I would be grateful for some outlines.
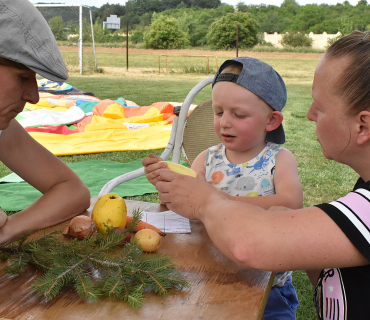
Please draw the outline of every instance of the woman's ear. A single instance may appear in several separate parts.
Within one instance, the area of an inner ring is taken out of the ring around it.
[[[364,110],[359,113],[356,117],[356,124],[357,142],[360,146],[370,140],[370,111]]]
[[[282,122],[283,120],[283,116],[281,112],[277,111],[273,111],[270,116],[269,122],[268,123],[266,127],[266,131],[272,131],[278,128]]]

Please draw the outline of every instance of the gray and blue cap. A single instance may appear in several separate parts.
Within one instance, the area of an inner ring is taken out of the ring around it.
[[[68,79],[68,73],[62,57],[60,53],[54,36],[50,29],[49,25],[41,14],[29,0],[0,0],[0,28],[1,32],[0,41],[0,56],[9,60],[22,64],[35,72],[48,79],[61,82]]]
[[[255,94],[268,104],[274,111],[281,111],[285,105],[287,100],[287,94],[285,84],[280,75],[269,65],[257,59],[249,57],[238,57],[226,61],[221,65],[214,78],[212,85],[212,88],[216,82],[223,81],[233,82],[247,89]],[[282,123],[278,128],[266,133],[266,141],[281,144],[285,143],[285,135]],[[221,73],[224,68],[236,64],[241,64],[242,68],[240,75],[229,73]]]

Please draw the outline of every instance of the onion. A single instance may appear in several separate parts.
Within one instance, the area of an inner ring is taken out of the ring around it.
[[[124,244],[128,242],[130,242],[131,238],[135,237],[134,236],[132,233],[128,232],[126,228],[120,227],[115,227],[114,229],[119,232],[126,235],[125,236],[125,237],[122,242]]]
[[[87,216],[83,215],[80,215],[75,217],[71,220],[70,224],[64,227],[62,233],[69,236],[74,237],[80,240],[84,239],[86,235],[90,235],[94,233],[97,229],[97,228],[95,224],[92,219]]]

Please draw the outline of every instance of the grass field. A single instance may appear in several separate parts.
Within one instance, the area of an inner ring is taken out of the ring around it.
[[[351,189],[358,176],[349,168],[324,158],[315,136],[315,125],[307,120],[306,113],[311,101],[311,86],[313,75],[319,56],[313,57],[308,54],[293,58],[277,54],[275,58],[272,54],[259,57],[274,67],[282,76],[287,83],[288,101],[283,111],[284,119],[284,126],[287,138],[285,146],[295,154],[297,160],[300,180],[303,186],[304,194],[304,206],[309,206],[319,203],[330,201],[339,197]],[[148,68],[149,62],[154,63],[158,56],[153,54],[144,55],[140,54],[130,56],[130,62],[135,70],[131,72],[124,71],[124,64],[119,59],[116,53],[106,53],[98,57],[99,65],[103,68],[119,68],[119,72],[108,72],[86,76],[72,74],[67,83],[87,92],[92,92],[101,99],[122,97],[135,102],[140,105],[148,105],[158,101],[173,101],[182,102],[187,94],[194,85],[207,76],[206,74],[182,73],[163,75],[158,75],[153,72],[148,73],[136,71],[140,68]],[[303,271],[294,271],[293,282],[296,288],[300,302],[297,313],[297,320],[310,319],[317,319],[312,300],[313,289]],[[144,157],[150,151],[128,152],[119,152],[59,157],[67,163],[82,161],[91,159],[127,162]],[[210,97],[212,88],[208,87],[200,93],[195,102],[197,103]],[[139,200],[157,202],[158,196],[154,194],[131,198]],[[0,177],[7,175],[11,171],[2,165],[0,169]],[[171,58],[178,67],[183,63],[182,57]],[[223,57],[218,59],[218,65],[227,58]],[[159,155],[162,150],[150,150]]]

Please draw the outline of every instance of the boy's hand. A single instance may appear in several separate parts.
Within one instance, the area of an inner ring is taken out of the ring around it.
[[[145,173],[148,180],[151,184],[152,183],[155,187],[157,182],[161,180],[160,175],[160,171],[165,168],[167,168],[167,164],[163,162],[159,163],[157,162],[163,160],[162,158],[153,154],[149,154],[149,157],[147,157],[143,158],[142,163],[144,165],[145,169]]]

